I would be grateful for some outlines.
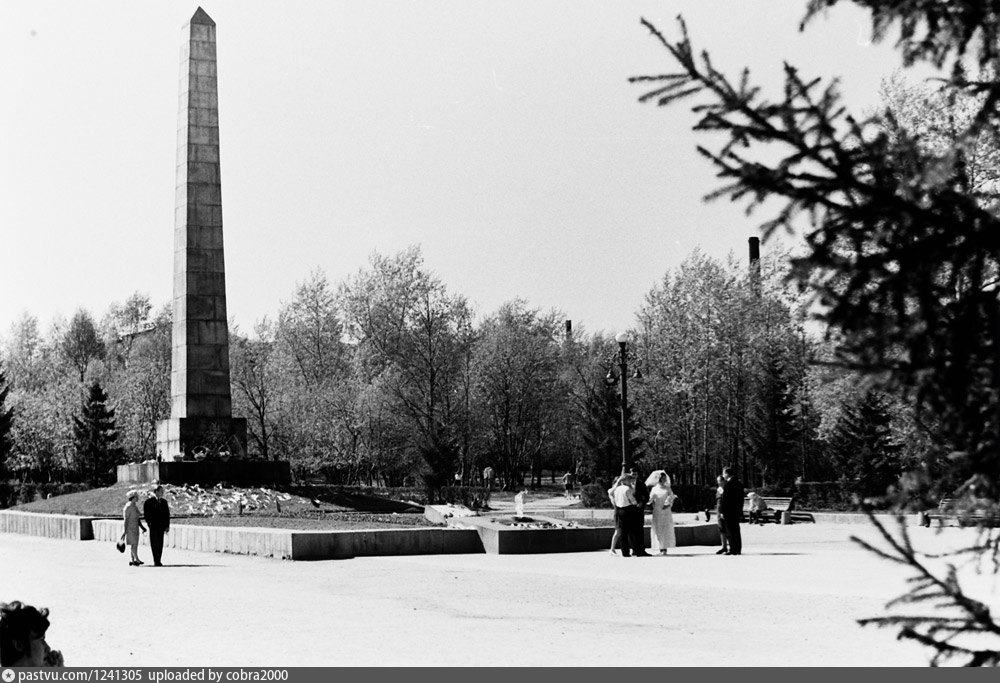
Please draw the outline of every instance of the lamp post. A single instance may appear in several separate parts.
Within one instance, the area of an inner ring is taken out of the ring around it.
[[[621,423],[622,471],[626,470],[629,463],[629,446],[627,417],[628,403],[628,348],[629,336],[627,332],[621,332],[614,338],[619,346],[620,405]],[[635,378],[640,378],[641,374],[636,370]]]
[[[621,425],[622,467],[622,472],[626,471],[628,463],[628,455],[627,420],[626,416],[627,410],[628,393],[627,386],[627,344],[629,339],[627,333],[623,332],[616,336],[619,348],[620,403]]]
[[[609,385],[620,380],[620,400],[619,404],[621,420],[621,430],[622,470],[626,470],[629,464],[629,447],[627,414],[628,410],[628,351],[627,346],[630,339],[628,332],[623,332],[616,335],[615,340],[619,344],[618,361],[618,374],[616,378],[613,364],[607,374],[606,379]],[[636,379],[643,379],[640,371],[637,366],[631,378]]]

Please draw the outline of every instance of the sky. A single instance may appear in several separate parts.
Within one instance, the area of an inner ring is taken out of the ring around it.
[[[201,5],[217,24],[221,170],[229,316],[245,332],[262,316],[274,317],[298,284],[319,268],[334,285],[365,267],[372,253],[389,255],[420,244],[426,267],[484,316],[518,296],[535,308],[560,310],[576,329],[613,334],[633,325],[646,294],[696,248],[715,257],[747,256],[747,241],[767,215],[746,216],[743,205],[701,199],[719,184],[711,167],[695,152],[694,116],[686,104],[663,109],[636,101],[643,90],[627,77],[675,70],[667,53],[639,23],[644,16],[673,39],[682,13],[695,47],[709,49],[716,65],[734,76],[744,66],[778,97],[783,60],[796,64],[804,76],[838,76],[852,112],[876,106],[880,81],[900,65],[891,44],[872,45],[866,13],[841,5],[799,33],[805,1],[745,0],[614,2],[610,0],[285,0],[204,0]],[[159,307],[172,297],[174,193],[181,28],[199,6],[196,2],[5,0],[0,10],[0,232],[0,338],[25,311],[46,325],[83,307],[99,319],[111,304],[141,291]]]

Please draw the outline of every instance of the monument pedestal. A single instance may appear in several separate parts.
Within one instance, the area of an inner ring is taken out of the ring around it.
[[[120,465],[117,469],[117,482],[144,483],[197,484],[203,486],[212,486],[223,482],[233,486],[278,485],[291,483],[290,463],[286,461],[249,460],[240,457],[246,453],[247,426],[245,418],[217,417],[188,417],[163,420],[157,424],[157,453],[161,461]],[[213,454],[227,450],[233,457],[225,459],[195,460],[193,455],[202,448]],[[180,455],[186,460],[174,460]]]
[[[202,447],[208,452],[216,452],[225,448],[232,455],[240,456],[246,453],[247,431],[246,418],[218,417],[188,417],[184,418],[170,418],[157,423],[156,451],[161,461],[172,461],[179,455],[188,458],[194,457],[196,450]]]
[[[204,487],[210,487],[223,482],[232,486],[252,486],[288,484],[291,480],[290,463],[285,461],[243,460],[228,461],[211,460],[207,461],[187,461],[132,463],[117,466],[117,478],[119,482],[138,483],[149,483],[155,481],[166,484],[197,484]]]

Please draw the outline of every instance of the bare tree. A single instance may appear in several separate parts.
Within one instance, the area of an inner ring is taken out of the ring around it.
[[[62,340],[61,349],[66,359],[78,372],[80,383],[84,381],[86,371],[91,361],[103,357],[104,353],[104,346],[99,337],[93,319],[87,311],[79,309],[72,318]]]

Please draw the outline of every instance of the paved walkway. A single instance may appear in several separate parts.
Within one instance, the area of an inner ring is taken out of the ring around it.
[[[352,560],[296,563],[252,557],[167,550],[165,568],[130,568],[112,545],[0,534],[0,601],[17,599],[53,610],[48,642],[63,651],[68,664],[81,666],[390,665],[648,665],[858,665],[862,666],[925,665],[927,657],[920,647],[895,641],[895,631],[858,628],[855,619],[882,614],[883,604],[902,590],[907,572],[865,552],[848,540],[852,532],[874,537],[868,527],[821,525],[747,527],[744,557],[717,557],[711,547],[681,548],[669,558],[620,558],[601,552],[516,556],[466,555],[356,558]],[[954,529],[939,538],[931,530],[915,529],[911,532],[925,547],[938,549],[967,530]],[[981,588],[996,605],[996,585]]]

